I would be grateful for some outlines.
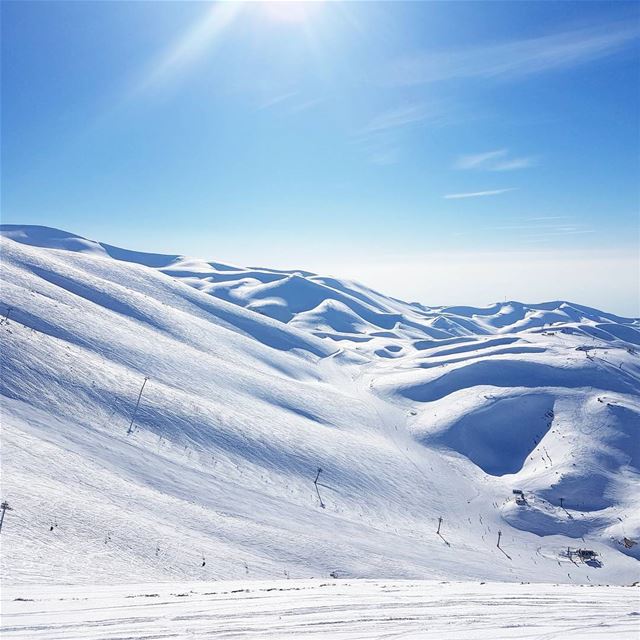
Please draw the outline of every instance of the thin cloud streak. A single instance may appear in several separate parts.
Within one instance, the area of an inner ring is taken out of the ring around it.
[[[497,163],[489,169],[492,171],[506,171],[517,170],[531,167],[536,165],[538,161],[533,157],[522,157],[505,160],[504,162]]]
[[[557,230],[540,230],[543,232],[539,233],[531,234],[528,238],[548,238],[561,236],[574,235],[580,235],[596,233],[596,230],[592,229],[559,229]]]
[[[515,188],[508,188],[504,189],[490,190],[484,191],[453,194],[444,195],[443,198],[446,199],[460,199],[480,197],[499,195],[505,193],[510,192],[515,190]]]
[[[429,118],[433,117],[434,114],[428,111],[424,105],[417,104],[413,104],[391,110],[378,115],[371,119],[367,125],[360,131],[360,135],[367,135],[405,127],[419,123]]]
[[[315,107],[324,101],[320,98],[314,98],[291,105],[287,112],[290,114],[295,114],[304,112]]]
[[[530,156],[526,157],[510,157],[508,149],[504,148],[476,154],[463,155],[458,158],[453,167],[459,170],[477,170],[496,171],[498,172],[516,170],[530,167],[536,165],[536,159]]]
[[[538,37],[490,45],[436,53],[423,52],[396,60],[383,69],[380,83],[389,86],[411,86],[452,79],[468,78],[513,80],[531,75],[571,68],[581,64],[617,53],[632,43],[640,34],[638,26],[633,24],[617,22],[596,27],[571,30]]]
[[[568,215],[559,215],[555,216],[546,216],[530,217],[526,220],[532,221],[536,221],[557,220],[561,220],[574,219],[576,216]]]
[[[290,100],[298,95],[298,91],[292,91],[284,93],[272,97],[264,101],[258,105],[257,110],[261,110],[268,109],[274,106]]]
[[[485,166],[488,162],[492,162],[498,158],[502,158],[508,154],[508,149],[497,149],[499,150],[490,151],[482,153],[465,155],[459,157],[454,166],[457,169],[465,170]]]
[[[432,122],[442,117],[441,113],[420,103],[415,103],[385,111],[371,118],[364,127],[354,132],[353,141],[365,150],[371,163],[380,166],[389,166],[399,162],[401,144],[403,137],[412,127],[421,126],[427,121]]]

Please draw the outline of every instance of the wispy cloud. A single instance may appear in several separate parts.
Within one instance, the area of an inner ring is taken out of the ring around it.
[[[497,159],[503,158],[507,155],[508,151],[507,149],[497,149],[499,150],[490,151],[482,153],[465,155],[459,157],[454,166],[458,169],[470,169],[482,167],[493,162]]]
[[[519,222],[495,225],[490,228],[498,232],[504,232],[515,235],[521,243],[538,243],[551,242],[578,236],[587,236],[598,232],[594,228],[581,222],[576,216],[566,215],[559,215],[555,216],[541,216],[524,218]]]
[[[531,156],[521,157],[510,157],[508,149],[501,149],[480,153],[460,156],[454,164],[454,168],[462,170],[474,169],[492,171],[508,171],[521,169],[530,167],[536,165],[537,159]]]
[[[372,164],[380,166],[389,166],[398,163],[400,155],[398,147],[389,146],[391,147],[378,149],[370,152],[369,160]]]
[[[530,217],[526,220],[533,221],[537,221],[560,220],[566,220],[573,219],[575,216],[563,215],[556,215],[552,216],[542,216]]]
[[[372,118],[364,128],[358,133],[361,135],[366,135],[405,127],[417,124],[434,117],[434,113],[428,110],[425,105],[419,104],[411,104],[384,112]]]
[[[382,166],[395,164],[400,160],[403,137],[409,131],[428,122],[433,122],[441,118],[441,112],[424,104],[417,103],[402,106],[384,111],[370,118],[367,123],[353,134],[353,141],[364,149],[371,163]]]
[[[298,95],[298,91],[290,91],[278,94],[271,97],[263,101],[258,105],[257,110],[262,110],[271,108],[282,103],[287,102]]]
[[[545,243],[574,237],[595,234],[597,230],[584,228],[582,229],[553,229],[541,230],[537,232],[534,231],[529,233],[523,232],[520,240],[525,243]]]
[[[537,158],[530,156],[526,157],[519,157],[507,159],[501,162],[496,163],[493,167],[490,168],[491,171],[506,171],[517,170],[531,167],[537,165]]]
[[[457,78],[504,79],[513,79],[551,71],[566,69],[617,53],[632,43],[640,34],[637,24],[616,22],[595,27],[569,30],[543,36],[444,52],[423,52],[396,60],[382,71],[381,83],[389,85],[416,85]]]
[[[313,108],[322,103],[324,101],[320,98],[311,98],[311,99],[299,101],[291,105],[287,112],[290,114],[294,114],[303,112]]]
[[[322,98],[307,98],[298,91],[288,91],[290,92],[281,93],[262,101],[257,107],[258,111],[277,108],[280,111],[292,115],[306,111],[315,107],[322,102]]]
[[[481,197],[498,195],[509,192],[515,190],[515,188],[506,188],[504,189],[490,190],[475,192],[471,192],[452,194],[444,195],[443,198],[446,199],[459,199]]]

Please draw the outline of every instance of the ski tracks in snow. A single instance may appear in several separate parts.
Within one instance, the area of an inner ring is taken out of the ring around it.
[[[429,638],[465,640],[520,638],[535,640],[551,640],[569,637],[625,640],[637,638],[640,621],[637,589],[629,587],[418,581],[359,581],[282,580],[276,581],[123,585],[103,587],[61,587],[15,586],[2,590],[3,621],[1,631],[4,639],[57,640],[132,640],[174,638],[298,639],[303,638],[360,639],[420,639]]]

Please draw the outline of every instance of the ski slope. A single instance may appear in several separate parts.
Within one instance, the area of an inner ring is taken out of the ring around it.
[[[522,637],[550,640],[563,638],[632,640],[637,638],[639,608],[636,587],[623,587],[532,584],[390,581],[307,581],[274,580],[249,582],[181,583],[175,584],[157,583],[93,588],[90,593],[79,587],[40,587],[32,585],[12,588],[2,594],[3,623],[2,636],[7,639],[54,640],[103,640],[107,638],[174,638],[213,637],[294,639],[331,638],[350,640],[392,638],[420,640],[429,637],[454,640],[488,640]]]
[[[7,226],[2,227],[2,420],[2,496],[11,506],[2,529],[2,575],[4,584],[98,584],[296,578],[424,579],[627,585],[639,580],[639,524],[640,322],[565,302],[530,305],[512,302],[483,307],[430,308],[389,298],[356,284],[312,274],[236,267],[184,257],[146,254],[112,247],[53,229]],[[580,547],[596,550],[598,559],[582,563],[573,552]],[[512,489],[524,490],[526,505],[516,505]],[[131,421],[144,378],[148,377],[130,434]]]

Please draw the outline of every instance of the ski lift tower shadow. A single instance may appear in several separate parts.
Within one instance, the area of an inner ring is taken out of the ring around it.
[[[323,501],[319,489],[320,486],[333,491],[336,491],[336,489],[328,485],[318,482],[320,475],[323,470],[320,468],[317,469],[317,474],[314,480],[314,485],[319,501],[320,507],[324,509],[326,505]]]
[[[510,560],[512,560],[511,556],[508,555],[500,545],[502,534],[502,533],[499,529],[498,533],[498,537],[496,547]]]
[[[438,520],[438,525],[436,533],[449,548],[451,545],[444,537],[441,533],[441,526],[443,521],[443,517],[439,517]]]

